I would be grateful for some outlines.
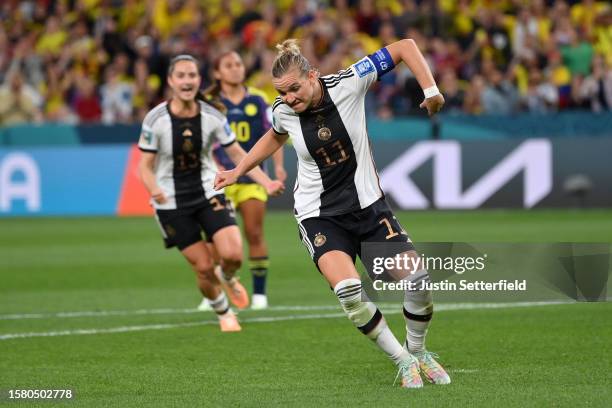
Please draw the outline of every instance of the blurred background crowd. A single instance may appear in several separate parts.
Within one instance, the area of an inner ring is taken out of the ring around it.
[[[27,122],[92,123],[133,123],[141,121],[147,111],[166,97],[165,77],[169,59],[176,54],[191,53],[202,62],[203,87],[211,83],[211,64],[219,53],[230,48],[240,51],[247,69],[248,84],[260,88],[272,99],[277,96],[271,84],[270,68],[275,55],[274,45],[286,38],[299,37],[304,54],[322,74],[333,73],[385,45],[402,38],[413,38],[425,55],[447,100],[445,114],[511,114],[519,112],[545,113],[573,109],[582,109],[600,112],[612,110],[612,7],[608,2],[555,0],[328,0],[235,1],[223,0],[2,0],[0,7],[0,126]],[[402,66],[383,77],[368,95],[368,112],[382,119],[421,114],[418,105],[423,97],[420,88],[408,69]]]

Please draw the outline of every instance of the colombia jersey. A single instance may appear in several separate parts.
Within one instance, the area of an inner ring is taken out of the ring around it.
[[[247,153],[271,126],[271,110],[264,98],[264,94],[256,89],[249,87],[245,96],[239,104],[235,105],[227,98],[221,96],[221,100],[227,109],[226,116],[231,128],[236,135],[236,139]],[[227,169],[231,169],[235,167],[233,163],[220,145],[214,149],[215,158],[221,165]],[[239,178],[238,183],[255,183],[249,176],[243,176]],[[262,169],[265,169],[262,162]]]

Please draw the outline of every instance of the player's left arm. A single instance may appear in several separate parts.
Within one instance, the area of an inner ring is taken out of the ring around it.
[[[445,101],[438,89],[432,73],[425,59],[414,40],[410,39],[403,39],[385,47],[396,66],[400,61],[405,63],[415,76],[425,95],[425,99],[420,105],[421,108],[426,108],[430,116],[440,111]]]
[[[284,183],[287,177],[286,171],[284,167],[284,153],[282,147],[275,151],[272,155],[272,160],[274,164],[274,172],[276,179]],[[262,95],[260,103],[262,108],[263,114],[261,118],[263,123],[263,127],[267,129],[271,129],[273,117],[272,108]]]
[[[286,181],[287,175],[286,171],[284,167],[284,156],[283,149],[281,146],[277,151],[273,153],[272,158],[274,165],[276,179],[282,182]]]
[[[283,181],[275,180],[271,180],[263,170],[259,166],[255,166],[246,174],[266,189],[268,194],[274,196],[282,193],[284,189]],[[239,143],[235,142],[225,147],[225,151],[236,166],[248,155],[242,148]]]

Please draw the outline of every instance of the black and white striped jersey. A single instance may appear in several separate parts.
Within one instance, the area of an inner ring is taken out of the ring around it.
[[[278,97],[273,105],[273,130],[278,134],[288,134],[296,151],[298,159],[298,174],[294,188],[295,214],[298,221],[311,217],[337,215],[347,213],[367,207],[383,196],[374,162],[366,127],[366,118],[364,101],[367,90],[379,77],[393,68],[393,61],[387,50],[383,48],[336,74],[319,77],[324,93],[322,102],[317,106],[299,114],[295,112]]]
[[[217,167],[212,157],[212,146],[218,142],[224,147],[233,144],[236,138],[223,114],[208,104],[200,101],[200,113],[192,118],[179,118],[171,113],[167,102],[162,103],[150,111],[144,118],[138,146],[142,151],[156,153],[155,171],[156,181],[168,200],[164,205],[151,201],[156,209],[177,209],[201,204],[220,192],[213,189],[214,179],[217,171]]]

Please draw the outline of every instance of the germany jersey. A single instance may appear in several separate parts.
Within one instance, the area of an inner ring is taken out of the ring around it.
[[[244,150],[248,152],[263,135],[270,129],[271,115],[271,111],[261,92],[253,88],[248,88],[246,95],[240,103],[236,104],[232,103],[229,99],[222,97],[221,100],[227,109],[227,118],[231,128],[236,135],[236,139]],[[235,167],[232,161],[221,147],[215,147],[214,152],[215,157],[221,165],[227,169],[231,169]],[[255,183],[249,176],[243,176],[239,178],[238,183]],[[265,170],[263,163],[261,167]]]
[[[388,51],[384,48],[375,53],[365,57],[348,68],[333,75],[327,75],[319,78],[323,91],[323,98],[320,104],[301,113],[296,113],[278,97],[273,104],[273,129],[278,134],[288,134],[296,151],[298,159],[298,173],[294,188],[295,214],[298,221],[311,217],[340,215],[366,208],[379,199],[384,196],[380,185],[366,128],[366,118],[364,102],[366,92],[375,81],[395,66]]]
[[[206,202],[219,192],[213,189],[214,180],[217,170],[216,164],[212,157],[212,146],[217,143],[225,147],[234,143],[236,138],[223,114],[208,104],[200,101],[200,112],[192,118],[179,118],[171,113],[167,101],[154,108],[145,116],[138,146],[142,151],[156,153],[155,174],[157,183],[169,201],[163,204],[159,204],[153,200],[151,202],[156,209],[168,210],[192,207]]]

